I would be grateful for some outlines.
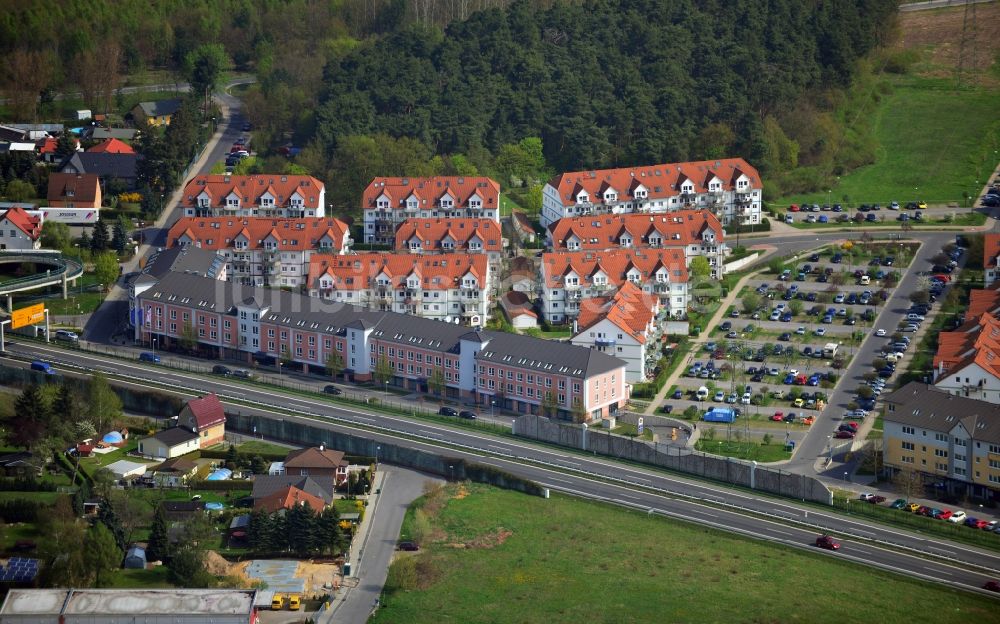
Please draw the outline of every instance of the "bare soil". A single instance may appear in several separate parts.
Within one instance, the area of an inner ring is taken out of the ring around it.
[[[928,74],[948,73],[955,70],[958,64],[966,12],[965,5],[933,10],[900,13],[898,48],[928,50],[926,60],[932,67]],[[996,61],[1000,45],[1000,2],[976,4],[975,39],[968,42],[967,49],[976,48],[976,54],[968,56],[968,63],[976,62],[975,71],[986,73]],[[967,36],[972,37],[971,24]],[[995,82],[996,78],[990,77]]]

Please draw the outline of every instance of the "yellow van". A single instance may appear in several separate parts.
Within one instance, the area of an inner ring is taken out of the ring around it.
[[[279,594],[275,594],[272,600],[272,604],[271,606],[272,610],[282,610],[284,605],[284,599],[283,595]]]
[[[289,610],[299,610],[300,606],[300,598],[298,594],[293,594],[289,596]]]

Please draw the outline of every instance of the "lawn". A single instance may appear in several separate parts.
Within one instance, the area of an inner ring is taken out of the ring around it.
[[[905,77],[891,81],[892,89],[880,102],[874,120],[874,135],[879,147],[876,163],[855,170],[841,177],[830,194],[824,189],[815,193],[785,197],[774,202],[778,206],[804,202],[821,204],[838,202],[854,204],[897,201],[906,202],[921,199],[931,204],[959,203],[965,205],[963,193],[978,194],[986,177],[995,164],[980,156],[997,150],[1000,127],[997,116],[997,91],[988,89],[954,91],[946,81],[931,78]]]
[[[707,440],[703,438],[697,441],[695,446],[696,450],[717,455],[747,460],[753,460],[764,463],[788,460],[791,456],[790,452],[786,451],[783,443],[773,443],[765,445],[757,442],[743,442],[719,440]],[[776,432],[773,437],[781,437]]]
[[[158,566],[147,570],[139,569],[116,569],[110,580],[109,587],[114,587],[136,589],[146,589],[169,588],[175,587],[167,581],[168,569],[164,566]]]
[[[570,622],[614,623],[645,622],[781,622],[840,623],[858,620],[858,603],[849,598],[850,588],[864,588],[864,604],[877,605],[879,623],[912,622],[914,613],[947,614],[948,621],[1000,622],[995,600],[916,581],[820,555],[733,536],[722,532],[555,494],[548,500],[478,485],[463,485],[462,498],[449,497],[439,515],[431,511],[431,524],[439,533],[433,543],[424,542],[421,554],[393,563],[378,622],[388,623],[488,622],[492,624]],[[402,539],[410,539],[414,516],[412,507],[404,524]],[[595,534],[595,522],[614,531],[603,539]]]
[[[247,455],[260,454],[276,454],[287,455],[290,449],[289,447],[279,445],[259,440],[252,440],[241,444],[237,446],[238,451]]]
[[[4,501],[21,499],[34,501],[49,505],[53,504],[58,498],[67,495],[59,492],[39,491],[0,491],[0,501]]]

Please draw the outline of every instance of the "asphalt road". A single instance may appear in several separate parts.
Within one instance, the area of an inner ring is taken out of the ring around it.
[[[876,566],[971,589],[1000,574],[1000,553],[955,543],[828,512],[813,507],[729,487],[722,483],[704,482],[618,462],[613,459],[538,446],[528,441],[509,439],[482,432],[340,406],[324,398],[284,397],[274,391],[222,378],[208,378],[36,344],[19,343],[9,347],[10,354],[30,359],[46,358],[65,374],[87,374],[98,369],[127,379],[145,389],[154,383],[167,385],[159,390],[175,393],[216,391],[224,400],[236,398],[268,404],[259,409],[229,403],[229,409],[273,419],[278,408],[285,411],[280,417],[294,421],[303,420],[333,430],[358,435],[358,426],[379,429],[361,433],[376,443],[390,443],[490,464],[545,485],[551,489],[635,507],[790,545],[807,548],[819,532],[828,531],[847,537],[841,556]],[[27,362],[8,358],[8,365],[27,366]],[[742,515],[750,511],[760,515]]]

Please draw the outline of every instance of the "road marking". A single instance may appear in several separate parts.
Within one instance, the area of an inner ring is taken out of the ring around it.
[[[418,432],[428,436],[432,436],[437,435],[437,432],[431,431],[424,429],[418,429]]]
[[[507,446],[501,446],[491,444],[487,446],[490,448],[500,449],[505,451],[509,451],[511,449]]]
[[[636,500],[642,500],[642,498],[640,497],[630,495],[626,494],[622,493],[624,494],[621,494],[622,497],[631,499]]]
[[[574,482],[567,480],[554,477],[549,477],[550,480],[556,481],[564,483],[572,484]]]
[[[362,416],[357,416],[353,419],[356,420],[366,422],[375,422],[375,420],[370,418],[360,417]]]
[[[923,565],[923,569],[929,570],[935,573],[936,574],[953,575],[949,572],[948,572],[935,568],[931,568]]]
[[[768,528],[767,530],[774,533],[777,533],[785,535],[792,537],[794,537],[794,534],[789,532],[784,531],[777,529],[772,528]]]

